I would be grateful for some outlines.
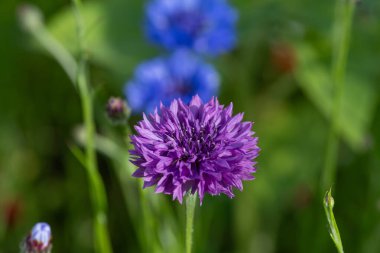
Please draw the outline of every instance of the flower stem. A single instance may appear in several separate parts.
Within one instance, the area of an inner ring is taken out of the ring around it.
[[[331,186],[334,182],[337,166],[337,160],[339,144],[339,133],[340,115],[342,100],[344,92],[344,88],[347,62],[352,22],[355,5],[356,0],[337,0],[336,10],[334,35],[335,37],[333,62],[332,67],[333,94],[333,105],[331,119],[331,123],[328,137],[324,168],[322,173],[321,190],[323,190]]]
[[[77,66],[75,61],[68,52],[61,44],[57,42],[57,40],[48,33],[45,29],[41,29],[35,37],[38,39],[39,43],[41,43],[57,61],[62,67],[72,82],[75,83],[75,74],[77,70]]]
[[[195,194],[188,194],[186,201],[186,253],[191,253],[192,249],[192,243],[194,219],[195,208],[197,197],[197,195]]]
[[[115,166],[113,166],[122,188],[125,206],[128,211],[133,226],[137,234],[137,238],[141,247],[141,252],[161,252],[155,236],[154,237],[155,229],[155,220],[151,208],[150,202],[147,194],[143,189],[143,183],[139,181],[137,188],[139,194],[137,198],[132,197],[133,192],[129,186],[130,182],[128,180],[129,176],[134,172],[133,164],[129,161],[130,159],[128,151],[130,148],[130,141],[128,136],[131,130],[128,124],[125,127],[126,143],[126,147],[122,147],[108,138],[97,134],[95,136],[95,147],[97,151],[106,155],[116,162]],[[85,129],[79,129],[76,133],[76,138],[80,145],[85,146],[86,144],[85,133]],[[80,158],[80,154],[78,154],[76,150],[72,148],[73,153],[75,153],[79,160],[86,160]],[[142,213],[143,218],[140,222],[136,217]],[[134,200],[138,201],[138,208],[130,201]]]
[[[85,35],[85,25],[80,12],[81,0],[73,0],[73,5],[76,17],[79,47],[80,51],[79,63],[76,62],[74,58],[54,37],[50,35],[43,24],[42,15],[36,7],[28,5],[22,6],[19,10],[19,16],[21,23],[25,30],[31,34],[55,59],[65,71],[72,82],[77,85],[82,105],[82,110],[86,134],[85,142],[86,148],[84,160],[80,152],[76,152],[84,166],[88,175],[91,198],[95,212],[94,218],[95,252],[100,253],[112,253],[111,246],[108,233],[106,212],[107,208],[106,193],[104,185],[98,170],[95,147],[95,126],[93,114],[92,96],[87,76],[87,60],[84,33]]]
[[[82,106],[82,111],[84,119],[84,123],[86,132],[86,169],[89,177],[90,191],[95,212],[94,220],[95,252],[102,253],[111,253],[112,251],[108,232],[106,210],[107,212],[107,204],[105,188],[99,172],[96,158],[95,141],[95,125],[93,115],[92,94],[90,90],[87,74],[87,64],[86,49],[84,37],[85,31],[85,25],[80,12],[81,3],[80,0],[73,0],[74,9],[76,16],[78,37],[80,53],[79,63],[77,73],[77,84],[80,95]]]
[[[37,7],[31,5],[25,4],[18,9],[19,18],[21,25],[25,30],[27,32],[32,35],[35,40],[57,61],[66,73],[69,78],[74,85],[76,82],[77,64],[74,58],[68,51],[65,47],[60,44],[48,31],[45,26],[42,15],[40,11]]]
[[[343,247],[338,227],[333,213],[334,201],[333,197],[331,195],[331,188],[330,190],[326,192],[323,203],[324,203],[324,208],[329,225],[330,235],[339,253],[344,253]]]
[[[141,209],[143,218],[142,222],[142,226],[137,226],[138,230],[138,235],[143,252],[161,252],[157,243],[157,241],[154,235],[155,230],[154,217],[152,211],[152,207],[147,194],[143,189],[143,182],[141,181],[138,185],[139,201],[139,205]],[[128,123],[126,126],[126,142],[129,150],[131,144],[129,136],[133,133]],[[128,159],[127,165],[129,172],[132,174],[134,170],[134,167]],[[127,194],[126,192],[123,194]]]

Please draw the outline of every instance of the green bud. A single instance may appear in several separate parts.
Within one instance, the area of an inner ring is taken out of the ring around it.
[[[23,4],[18,7],[17,12],[19,21],[21,26],[25,31],[29,32],[33,32],[42,27],[43,23],[43,16],[40,10],[35,6],[28,4]]]
[[[331,209],[333,208],[335,203],[333,198],[331,194],[331,188],[330,190],[326,192],[325,197],[325,205],[326,207]]]

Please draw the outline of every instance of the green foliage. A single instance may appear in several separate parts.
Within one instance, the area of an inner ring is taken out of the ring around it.
[[[218,67],[222,78],[221,102],[225,103],[233,101],[237,111],[245,111],[245,119],[255,121],[254,129],[257,133],[262,150],[255,181],[244,183],[244,192],[237,192],[233,201],[225,197],[206,197],[201,208],[196,210],[193,252],[221,253],[336,252],[326,233],[326,222],[321,204],[318,187],[325,154],[327,135],[332,115],[331,65],[333,8],[331,1],[294,0],[290,1],[262,0],[237,0],[232,2],[239,10],[239,45],[234,51],[217,59],[207,59]],[[0,27],[3,40],[0,49],[0,109],[0,253],[16,252],[19,242],[34,222],[43,221],[51,223],[54,237],[54,252],[93,252],[91,213],[86,174],[76,157],[82,157],[82,151],[75,147],[81,144],[81,115],[79,99],[65,74],[55,60],[35,49],[40,45],[21,31],[15,17],[16,1],[0,1]],[[154,194],[153,190],[144,190],[144,195],[138,190],[141,182],[130,176],[132,169],[129,160],[125,129],[110,125],[105,116],[104,107],[109,96],[122,94],[123,85],[139,62],[165,52],[148,43],[142,31],[144,1],[85,1],[83,12],[89,31],[85,36],[90,60],[98,136],[96,140],[101,175],[105,183],[109,205],[109,226],[114,252],[142,252],[147,249],[140,243],[148,240],[141,231],[143,226],[152,227],[151,242],[161,252],[179,253],[184,247],[185,207],[171,202],[170,197]],[[374,0],[360,2],[355,13],[345,87],[339,122],[342,142],[340,148],[336,181],[333,186],[338,205],[334,209],[346,249],[352,252],[379,253],[380,228],[379,203],[380,134],[379,79],[378,66],[380,38],[380,3]],[[40,7],[51,35],[77,56],[78,52],[73,11],[66,1],[39,0],[34,3]],[[14,224],[9,223],[9,207],[15,201],[21,204]],[[149,208],[154,219],[144,225],[144,208]],[[282,57],[275,53],[275,48],[282,48]],[[135,123],[140,117],[136,116],[130,120]]]
[[[83,7],[83,15],[88,27],[85,37],[90,57],[93,62],[103,66],[118,74],[124,75],[133,71],[134,66],[140,61],[156,54],[154,47],[147,42],[142,30],[143,26],[143,1],[120,1],[114,0],[105,2],[97,1],[87,2]],[[71,8],[66,8],[56,15],[49,23],[49,30],[53,36],[57,38],[64,46],[73,52],[77,52],[75,20]]]
[[[356,75],[353,73],[348,73],[341,106],[339,126],[342,136],[351,147],[355,150],[362,150],[366,145],[366,140],[378,97],[376,92],[377,88],[364,77]],[[333,98],[332,82],[331,75],[325,66],[318,61],[317,54],[311,47],[305,44],[297,45],[298,67],[295,74],[298,82],[305,93],[326,118],[331,120],[332,116]]]

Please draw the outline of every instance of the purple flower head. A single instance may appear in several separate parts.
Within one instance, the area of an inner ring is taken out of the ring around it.
[[[216,55],[223,53],[233,48],[236,44],[235,25],[237,18],[237,12],[224,0],[151,0],[146,7],[146,22],[145,26],[148,37],[154,42],[163,46],[168,49],[187,48],[203,54]]]
[[[259,150],[257,143],[258,139],[251,130],[253,122],[242,122],[243,114],[232,115],[232,103],[227,107],[221,106],[216,98],[212,98],[209,102],[205,103],[196,94],[188,105],[180,99],[174,100],[168,108],[161,104],[160,109],[147,116],[144,113],[143,120],[135,127],[137,134],[130,137],[135,148],[130,152],[133,157],[132,162],[138,167],[132,176],[144,178],[144,188],[156,185],[156,193],[170,194],[181,203],[186,192],[199,195],[201,204],[205,194],[216,195],[225,194],[230,198],[234,197],[233,188],[243,189],[242,181],[255,179],[252,173],[256,172],[254,159],[258,156]]]
[[[46,223],[40,222],[42,223],[39,223],[35,224],[30,233],[26,239],[25,248],[27,253],[42,253],[49,252],[51,248],[51,242],[52,238],[50,226]]]
[[[195,94],[199,94],[202,99],[208,100],[213,96],[217,95],[219,87],[219,75],[213,67],[203,62],[198,58],[189,52],[180,49],[167,58],[156,58],[141,64],[136,69],[133,80],[129,81],[125,88],[125,93],[128,103],[131,108],[133,113],[147,112],[151,112],[162,102],[166,107],[174,99],[179,98],[188,103]]]

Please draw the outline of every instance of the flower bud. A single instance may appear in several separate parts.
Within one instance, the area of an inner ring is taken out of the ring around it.
[[[24,243],[23,248],[23,249],[25,253],[50,253],[52,246],[52,238],[50,226],[46,223],[43,222],[35,224],[30,233],[27,237]]]
[[[108,101],[106,106],[106,110],[108,118],[114,123],[117,124],[124,124],[129,117],[130,115],[130,110],[127,105],[125,101],[123,99],[116,97],[111,97]]]
[[[43,16],[40,10],[36,7],[32,5],[28,4],[23,4],[18,7],[17,12],[19,20],[21,26],[25,31],[32,32],[36,30],[42,26],[43,24]]]
[[[326,191],[325,198],[325,203],[324,203],[326,207],[331,209],[333,208],[335,203],[333,198],[331,194],[331,188],[327,193]]]

